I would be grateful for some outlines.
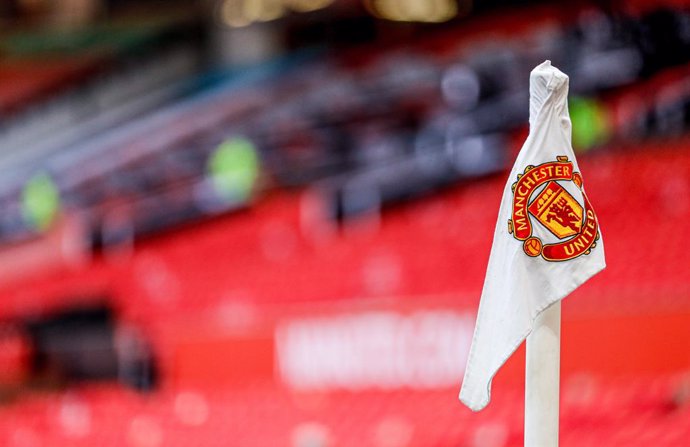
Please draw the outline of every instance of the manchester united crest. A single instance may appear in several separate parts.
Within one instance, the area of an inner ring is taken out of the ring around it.
[[[581,175],[573,170],[573,163],[563,156],[559,156],[556,161],[527,167],[512,186],[513,197],[511,218],[508,223],[508,230],[516,239],[523,242],[523,250],[530,257],[541,257],[548,261],[565,261],[589,254],[596,245],[599,238],[599,228],[596,216],[583,189]],[[582,204],[573,195],[577,190],[582,194]]]

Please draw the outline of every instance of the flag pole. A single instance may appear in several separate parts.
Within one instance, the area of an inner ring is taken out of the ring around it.
[[[532,333],[528,336],[526,344],[525,410],[524,447],[557,447],[559,443],[559,395],[561,302],[557,301],[543,312],[536,319]]]

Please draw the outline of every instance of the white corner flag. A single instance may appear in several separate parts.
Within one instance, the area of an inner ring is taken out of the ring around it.
[[[605,267],[604,247],[596,215],[585,193],[582,176],[571,146],[571,124],[567,105],[568,77],[547,61],[534,68],[530,76],[530,132],[515,162],[505,187],[499,213],[472,343],[460,394],[461,401],[475,412],[489,404],[491,381],[498,370],[534,328],[537,317],[551,305],[558,302]],[[556,354],[560,345],[560,313],[557,313],[558,328]],[[556,387],[558,375],[558,363],[556,369]]]

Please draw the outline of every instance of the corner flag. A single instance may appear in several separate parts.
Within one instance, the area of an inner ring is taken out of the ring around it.
[[[479,309],[474,335],[460,394],[461,401],[475,412],[489,404],[491,381],[498,370],[534,328],[535,319],[547,308],[562,299],[605,267],[604,249],[597,217],[584,189],[583,178],[571,146],[571,124],[567,105],[568,77],[545,60],[530,73],[530,132],[516,160],[504,190]]]

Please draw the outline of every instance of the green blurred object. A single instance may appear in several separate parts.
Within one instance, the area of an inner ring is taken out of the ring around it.
[[[32,28],[0,36],[0,52],[6,57],[41,57],[46,54],[67,55],[79,55],[87,52],[91,54],[103,52],[118,54],[123,53],[130,53],[148,45],[165,41],[170,34],[178,33],[194,23],[194,16],[171,10],[170,12],[133,19],[122,19],[110,22],[98,23],[73,29],[64,29],[57,27]]]
[[[244,138],[239,137],[224,141],[214,152],[211,156],[208,163],[208,170],[215,190],[221,198],[227,201],[246,201],[251,194],[259,175],[259,160],[256,148],[252,142]]]
[[[22,213],[26,222],[36,229],[43,231],[47,229],[54,220],[58,212],[60,205],[59,190],[48,174],[42,173],[34,176],[27,182],[22,191]]]
[[[603,143],[608,140],[610,133],[609,118],[606,112],[599,103],[593,100],[579,97],[573,97],[569,103],[569,108],[572,125],[572,140],[574,149],[579,152],[583,152],[588,150],[595,146]]]

